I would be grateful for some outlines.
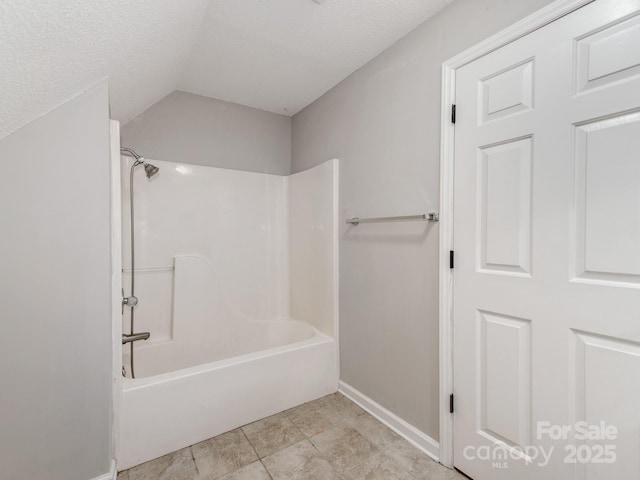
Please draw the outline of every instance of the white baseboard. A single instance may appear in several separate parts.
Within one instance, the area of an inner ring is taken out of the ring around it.
[[[109,472],[99,476],[92,479],[90,480],[117,480],[117,474],[116,461],[114,458],[111,462]]]
[[[439,443],[407,422],[346,383],[340,380],[338,391],[357,404],[392,430],[401,436],[417,448],[436,461],[439,461]]]

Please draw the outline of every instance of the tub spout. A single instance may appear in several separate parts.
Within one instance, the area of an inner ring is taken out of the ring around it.
[[[127,334],[123,334],[122,337],[122,344],[133,342],[140,340],[146,340],[150,338],[150,333],[148,332],[143,332],[141,333]]]

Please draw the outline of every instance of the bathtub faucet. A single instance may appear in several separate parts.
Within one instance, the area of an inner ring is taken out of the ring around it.
[[[127,334],[123,334],[122,337],[122,344],[124,344],[134,342],[140,340],[146,340],[150,338],[150,333],[148,332],[140,332],[142,333]]]

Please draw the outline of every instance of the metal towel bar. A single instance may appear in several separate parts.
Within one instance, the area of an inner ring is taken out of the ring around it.
[[[426,214],[400,216],[382,217],[363,218],[355,217],[346,220],[346,223],[356,226],[362,223],[380,223],[385,222],[408,221],[418,220],[427,221],[431,221],[435,222],[439,221],[439,212],[430,212]]]

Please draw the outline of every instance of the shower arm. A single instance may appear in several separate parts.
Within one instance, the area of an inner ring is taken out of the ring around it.
[[[138,154],[132,149],[125,147],[120,147],[120,152],[125,155],[131,157],[135,159],[134,165],[144,164],[145,160],[142,156]]]

